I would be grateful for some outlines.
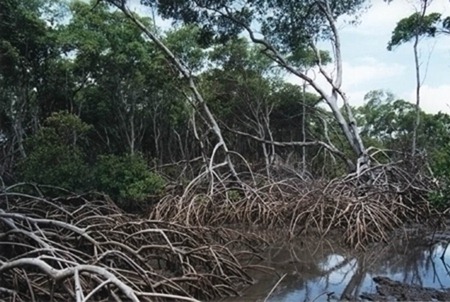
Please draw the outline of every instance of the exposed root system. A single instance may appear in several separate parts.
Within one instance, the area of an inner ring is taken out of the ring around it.
[[[288,230],[292,237],[313,231],[323,236],[337,231],[350,246],[363,247],[370,242],[387,240],[389,233],[404,222],[425,221],[432,213],[426,198],[435,185],[431,178],[408,173],[398,166],[379,166],[362,173],[331,181],[302,182],[297,179],[278,182],[266,181],[257,187],[242,183],[230,188],[223,180],[205,190],[199,178],[180,195],[168,195],[154,207],[148,219],[124,213],[107,198],[100,200],[94,196],[75,196],[68,198],[51,199],[6,191],[0,194],[0,299],[12,301],[88,301],[159,301],[164,300],[187,301],[208,300],[222,296],[237,295],[239,289],[252,281],[242,263],[258,256],[258,248],[264,241],[258,237],[223,228],[224,225]]]
[[[189,226],[154,220],[146,220],[124,213],[111,202],[78,196],[64,199],[48,199],[10,193],[1,193],[0,200],[0,300],[15,301],[165,301],[189,301],[206,300],[222,296],[236,295],[239,288],[251,282],[239,260],[255,256],[255,248],[262,242],[255,237],[243,236],[231,230]],[[240,250],[244,253],[235,253]]]
[[[407,172],[399,166],[391,165],[379,165],[358,175],[352,175],[329,182],[322,181],[304,182],[298,179],[279,182],[269,182],[257,189],[246,185],[232,189],[224,189],[222,182],[208,194],[191,189],[182,196],[168,196],[157,205],[151,215],[155,219],[163,219],[190,225],[211,225],[240,224],[265,227],[279,227],[289,229],[292,236],[298,236],[301,232],[312,231],[324,236],[335,230],[344,235],[343,240],[352,246],[363,247],[368,243],[387,239],[389,232],[405,222],[423,222],[431,216],[431,210],[426,199],[428,194],[435,186],[431,178]]]

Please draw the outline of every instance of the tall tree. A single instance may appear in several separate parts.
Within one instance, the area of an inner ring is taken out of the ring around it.
[[[118,8],[141,29],[144,34],[155,44],[168,60],[173,67],[178,71],[178,75],[185,81],[189,89],[189,94],[186,94],[186,98],[190,104],[195,110],[195,114],[200,114],[203,119],[216,138],[216,143],[213,151],[209,157],[205,149],[205,143],[202,139],[203,135],[194,134],[202,150],[203,160],[205,165],[206,173],[211,181],[211,189],[217,174],[214,170],[224,165],[228,166],[229,171],[235,180],[240,180],[231,156],[232,152],[229,148],[227,143],[224,138],[222,130],[199,89],[192,71],[189,67],[183,60],[176,56],[175,52],[168,47],[161,38],[137,17],[136,14],[132,13],[124,1],[108,0],[108,2],[114,5]],[[214,162],[218,150],[222,150],[224,155],[224,162],[217,164]]]
[[[433,0],[420,0],[420,9],[410,16],[399,21],[392,34],[391,39],[388,44],[388,50],[391,50],[395,47],[407,42],[413,41],[413,48],[415,69],[416,81],[416,117],[413,129],[413,137],[411,151],[412,155],[416,155],[417,143],[417,133],[420,122],[420,92],[423,79],[421,78],[420,67],[419,42],[422,37],[430,36],[434,37],[437,31],[437,25],[441,18],[441,14],[437,13],[431,13],[427,15],[427,9]]]
[[[343,15],[357,14],[365,5],[365,0],[322,1],[312,0],[296,2],[288,1],[260,0],[244,1],[229,0],[219,1],[185,1],[167,0],[163,1],[145,0],[141,3],[156,8],[163,17],[168,17],[191,24],[198,24],[202,29],[203,43],[223,42],[245,30],[253,42],[262,46],[266,55],[279,66],[308,83],[328,104],[340,126],[341,130],[354,153],[353,161],[347,161],[353,168],[358,170],[369,165],[369,158],[365,147],[362,141],[350,106],[342,88],[342,77],[343,73],[340,38],[336,23],[337,18]],[[324,39],[331,42],[333,50],[335,73],[334,77],[326,71],[319,55],[317,55],[314,62],[327,83],[327,87],[323,87],[313,78],[300,69],[298,64],[289,59],[292,55],[302,50],[309,49],[318,54],[317,41]],[[106,0],[126,11],[126,0]],[[339,100],[345,104],[342,110],[338,104]]]
[[[36,0],[24,1],[6,0],[0,2],[0,116],[2,120],[0,134],[3,138],[1,144],[5,145],[5,162],[12,162],[16,159],[27,157],[23,142],[27,135],[38,130],[41,120],[49,113],[45,110],[50,107],[61,106],[59,102],[64,99],[64,88],[62,84],[65,66],[60,60],[56,29],[52,26],[51,21],[45,20],[43,16],[48,13],[50,15],[49,7],[58,7],[58,3],[48,0]]]
[[[391,149],[404,152],[410,149],[412,139],[410,129],[413,127],[415,118],[415,106],[405,100],[397,99],[392,93],[379,90],[368,92],[364,98],[366,104],[356,109],[356,116],[363,126],[361,132],[364,139],[370,141],[371,144],[377,147]]]
[[[151,123],[151,109],[157,98],[156,88],[163,84],[163,77],[157,78],[159,60],[152,45],[141,37],[141,32],[120,12],[110,12],[104,4],[98,5],[93,11],[88,3],[81,2],[75,2],[71,4],[72,18],[64,28],[62,34],[66,51],[74,53],[73,65],[74,73],[80,83],[85,83],[80,86],[80,93],[76,100],[77,111],[84,119],[95,126],[97,134],[103,142],[107,142],[108,152],[125,152],[133,154],[141,150],[143,138]]]

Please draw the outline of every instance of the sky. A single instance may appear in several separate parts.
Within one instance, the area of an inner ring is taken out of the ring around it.
[[[412,43],[403,44],[391,51],[386,50],[387,44],[398,21],[416,11],[418,0],[396,0],[388,4],[382,0],[372,0],[371,5],[361,17],[358,25],[349,25],[339,21],[343,63],[343,91],[348,95],[351,106],[359,106],[364,104],[364,96],[368,91],[381,89],[392,92],[396,97],[415,103],[415,93],[416,85],[414,60]],[[421,106],[424,111],[431,113],[443,112],[450,113],[450,35],[442,35],[435,38],[427,38],[422,40],[419,45],[422,78],[421,99]],[[445,16],[450,16],[450,0],[433,0],[427,12],[438,12]],[[143,15],[151,16],[151,11],[139,5],[139,0],[131,0],[131,9]],[[170,21],[156,18],[158,26],[164,30],[170,27]],[[293,76],[287,76],[287,81],[301,85],[301,81]],[[318,78],[319,83],[322,81]]]
[[[351,104],[356,106],[362,104],[364,96],[368,91],[382,89],[392,92],[396,97],[415,103],[415,93],[416,85],[414,59],[412,43],[404,44],[389,52],[386,47],[397,22],[415,12],[414,4],[418,1],[396,0],[388,4],[381,0],[373,0],[372,5],[361,18],[361,23],[357,26],[344,25],[340,27],[342,46],[343,68],[343,89],[349,97]],[[450,35],[443,35],[436,38],[423,39],[419,44],[420,50],[421,71],[422,75],[421,104],[424,111],[431,113],[436,113],[440,111],[450,113]],[[427,12],[438,12],[445,16],[450,16],[450,0],[434,0]]]

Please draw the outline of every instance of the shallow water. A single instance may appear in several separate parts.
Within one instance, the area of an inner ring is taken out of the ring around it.
[[[275,245],[267,249],[265,261],[260,264],[274,267],[278,274],[254,273],[256,283],[244,291],[241,297],[230,298],[221,300],[229,302],[244,301],[272,301],[276,302],[323,301],[336,301],[341,299],[360,300],[360,295],[365,292],[371,293],[376,291],[376,285],[372,278],[376,276],[384,276],[394,280],[410,284],[439,289],[450,289],[450,247],[446,250],[449,234],[445,233],[435,234],[415,230],[407,235],[397,237],[388,244],[380,244],[371,248],[365,252],[356,253],[350,250],[342,248],[330,241],[321,241],[311,238],[285,245]],[[274,290],[268,297],[272,289]]]

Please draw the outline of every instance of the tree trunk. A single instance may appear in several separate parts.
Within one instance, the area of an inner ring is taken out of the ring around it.
[[[412,143],[412,146],[411,153],[413,157],[416,154],[417,142],[417,133],[420,122],[420,92],[421,86],[420,71],[420,67],[418,55],[418,45],[419,39],[418,35],[416,35],[413,47],[414,53],[415,66],[416,78],[416,99],[415,110],[416,116],[414,124]]]
[[[416,154],[417,146],[417,133],[420,123],[420,91],[421,87],[420,66],[418,48],[419,41],[420,35],[420,29],[416,29],[416,32],[414,38],[414,42],[413,47],[415,67],[416,79],[416,99],[415,110],[416,116],[414,124],[412,143],[411,153],[413,157]],[[419,27],[426,13],[428,6],[432,1],[422,0],[421,5],[422,3],[422,9],[419,22]]]
[[[301,128],[302,134],[302,142],[305,143],[306,141],[306,103],[305,105],[306,99],[306,95],[305,97],[306,89],[306,83],[304,80],[303,84],[302,99],[303,104],[302,107],[302,130]],[[302,174],[305,175],[306,171],[306,146],[302,146]]]
[[[211,129],[216,136],[218,141],[215,148],[222,148],[225,154],[225,160],[232,175],[235,180],[239,180],[237,172],[231,160],[230,151],[223,137],[222,132],[215,118],[199,91],[192,77],[190,72],[180,60],[176,58],[172,51],[167,48],[162,41],[131,13],[128,7],[126,6],[125,1],[120,1],[120,4],[113,1],[109,1],[114,5],[120,9],[124,14],[138,26],[147,37],[153,41],[156,45],[168,58],[187,81],[190,89],[196,102],[206,115],[206,119]],[[209,168],[213,167],[212,163],[210,163]]]
[[[239,20],[227,15],[227,17],[244,28],[253,42],[264,46],[265,54],[276,63],[311,86],[327,103],[340,127],[346,139],[353,151],[356,157],[356,161],[345,159],[349,169],[358,173],[370,166],[370,160],[358,130],[355,118],[353,116],[351,108],[345,95],[341,90],[342,82],[342,62],[340,40],[334,17],[331,10],[329,1],[317,1],[317,4],[325,15],[329,23],[331,30],[333,46],[336,75],[333,79],[323,68],[320,62],[320,55],[317,56],[319,70],[331,87],[331,93],[329,94],[318,84],[316,80],[308,76],[300,70],[288,62],[284,57],[271,43],[264,39],[258,38],[253,30],[247,25]],[[337,103],[339,97],[343,100],[347,118],[342,113]],[[311,46],[316,49],[313,42]]]

